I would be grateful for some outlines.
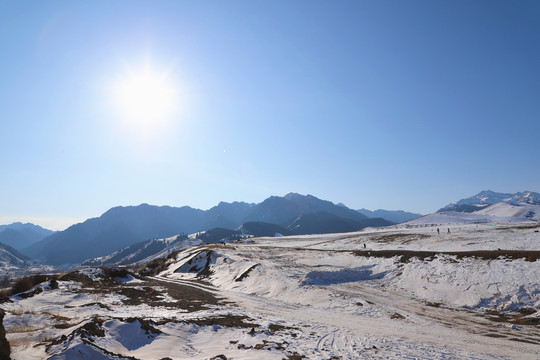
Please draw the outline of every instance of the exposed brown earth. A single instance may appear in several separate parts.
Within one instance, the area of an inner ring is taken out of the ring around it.
[[[201,326],[211,326],[215,325],[219,326],[228,327],[256,328],[260,326],[252,321],[254,320],[247,317],[248,316],[230,315],[219,315],[221,316],[210,317],[191,319],[186,319],[182,320],[183,323],[187,323],[196,325]]]
[[[10,345],[6,338],[6,333],[3,324],[3,319],[5,314],[3,310],[1,308],[0,310],[0,360],[9,360],[10,358]]]
[[[356,256],[369,257],[390,258],[396,256],[401,256],[401,262],[406,262],[413,258],[417,258],[421,260],[432,259],[437,255],[445,255],[454,256],[458,259],[467,258],[476,258],[484,260],[494,260],[502,258],[511,260],[520,259],[524,259],[527,261],[534,262],[540,258],[540,251],[536,250],[504,250],[486,250],[464,251],[425,251],[403,250],[355,250],[351,252]]]
[[[398,241],[402,244],[405,244],[422,239],[429,238],[431,235],[421,234],[407,234],[396,233],[392,234],[388,234],[377,236],[370,238],[370,241],[381,243],[389,243],[393,242]]]

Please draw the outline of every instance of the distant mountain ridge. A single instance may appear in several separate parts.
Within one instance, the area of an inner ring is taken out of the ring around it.
[[[203,243],[231,242],[248,237],[266,237],[300,235],[316,233],[324,233],[347,232],[358,230],[362,226],[366,227],[366,223],[359,223],[355,220],[344,218],[323,212],[318,212],[300,215],[286,227],[263,222],[246,222],[236,229],[215,228],[198,233],[187,235],[183,234],[164,239],[153,239],[140,242],[114,252],[108,255],[92,259],[85,260],[82,265],[93,266],[126,264],[131,265],[157,257],[167,255],[172,252],[191,246]],[[383,219],[368,219],[368,224],[379,224],[387,221]]]
[[[118,207],[112,208],[97,218],[91,218],[82,223],[76,224],[61,232],[56,233],[22,250],[24,254],[36,258],[44,258],[45,262],[55,265],[71,263],[78,263],[86,259],[102,256],[133,244],[153,238],[164,238],[185,232],[195,232],[201,229],[206,225],[203,211],[186,206],[178,208],[166,206],[154,206],[146,204],[136,206]]]
[[[272,237],[278,235],[291,235],[294,233],[283,227],[278,225],[260,222],[247,222],[235,230],[220,228],[215,228],[198,233],[189,235],[182,234],[168,238],[162,239],[153,239],[137,243],[104,256],[84,261],[81,265],[93,266],[127,264],[131,265],[158,256],[168,255],[171,251],[177,251],[187,247],[207,243],[228,242],[247,237],[262,237],[267,236]]]
[[[222,202],[210,209],[205,211],[185,206],[181,207],[157,206],[142,204],[138,206],[116,207],[109,210],[99,217],[90,219],[48,237],[23,249],[22,252],[34,258],[43,258],[45,262],[54,265],[79,263],[87,259],[103,256],[136,243],[155,238],[165,238],[183,233],[193,233],[216,228],[236,229],[243,224],[261,222],[280,226],[293,231],[297,234],[305,234],[319,232],[344,232],[356,230],[369,226],[385,226],[393,223],[383,219],[371,219],[354,210],[308,195],[290,193],[283,197],[273,196],[258,204],[252,204],[241,202],[228,203]],[[304,216],[317,213],[316,221],[312,216]],[[289,227],[297,221],[294,230]],[[321,223],[325,223],[327,227],[320,227]]]
[[[54,231],[49,230],[37,225],[26,223],[17,222],[7,225],[0,225],[0,243],[7,245],[15,249],[19,250],[39,241],[54,233]]]
[[[11,229],[19,231],[24,230],[31,230],[41,235],[47,236],[54,232],[54,231],[41,227],[41,226],[30,223],[15,222],[7,225],[0,225],[0,231],[2,231],[6,229]]]
[[[398,210],[386,210],[380,209],[372,211],[363,208],[356,211],[371,218],[382,218],[395,223],[400,223],[412,220],[419,217],[424,216],[421,214],[415,213]]]
[[[374,227],[391,225],[395,223],[380,218],[376,219],[367,218],[360,221],[356,219],[342,217],[322,211],[299,215],[287,228],[294,233],[299,234],[314,234],[329,233],[350,232],[358,230],[363,227],[374,226]]]
[[[484,190],[473,196],[459,200],[456,204],[451,203],[436,212],[450,211],[463,212],[473,212],[497,203],[503,202],[514,205],[524,204],[536,205],[540,205],[540,194],[535,192],[528,191],[513,193],[515,194],[507,193],[500,193],[489,190]]]

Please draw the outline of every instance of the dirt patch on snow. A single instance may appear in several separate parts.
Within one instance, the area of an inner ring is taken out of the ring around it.
[[[196,286],[191,286],[187,284],[182,284],[156,280],[151,278],[142,277],[138,277],[140,281],[136,283],[119,283],[113,279],[119,275],[125,277],[132,274],[128,272],[121,273],[105,271],[104,276],[100,276],[97,281],[79,272],[71,272],[61,277],[60,280],[65,281],[73,281],[81,283],[85,287],[72,290],[73,292],[102,295],[107,294],[118,294],[123,296],[121,300],[124,305],[133,306],[144,304],[154,307],[164,307],[174,309],[182,309],[188,312],[198,311],[208,309],[208,305],[216,305],[221,301],[215,295]],[[94,302],[78,306],[91,306],[96,305],[104,309],[111,310],[110,305],[99,302]]]
[[[532,224],[522,224],[514,225],[500,226],[495,229],[498,230],[502,230],[517,229],[521,230],[522,229],[539,229],[540,227],[540,223],[534,223]]]
[[[372,237],[371,241],[379,243],[389,243],[398,242],[401,244],[407,244],[412,242],[430,237],[430,235],[422,234],[417,234],[397,233],[392,234],[386,234],[378,236]]]
[[[540,318],[536,317],[530,317],[529,315],[537,313],[535,309],[524,308],[512,313],[502,313],[496,310],[490,310],[486,311],[487,319],[497,322],[504,322],[513,324],[518,325],[527,325],[540,326]]]
[[[222,303],[222,299],[217,297],[210,292],[197,287],[184,284],[175,283],[162,281],[150,280],[147,279],[147,283],[165,288],[168,295],[176,301],[172,303],[162,302],[155,302],[152,304],[167,306],[179,307],[188,311],[189,312],[204,310],[208,308],[208,305],[216,305]]]
[[[79,307],[86,307],[97,306],[103,309],[105,309],[111,311],[113,310],[108,306],[100,302],[90,302],[92,303],[88,303],[78,306]],[[76,306],[66,305],[64,306],[67,308],[73,308]]]
[[[250,328],[254,329],[260,326],[252,321],[254,320],[246,316],[232,315],[219,315],[221,316],[199,318],[191,319],[186,319],[182,320],[183,323],[192,324],[199,326],[212,326],[233,327]]]
[[[427,260],[432,259],[437,255],[445,255],[454,256],[458,259],[467,258],[476,258],[484,260],[509,259],[509,260],[524,259],[527,261],[534,262],[540,258],[540,251],[536,250],[508,250],[499,249],[495,250],[482,250],[470,251],[448,252],[423,251],[405,250],[379,250],[375,251],[371,250],[356,250],[351,252],[357,256],[367,257],[390,258],[397,256],[401,257],[400,262],[407,262],[413,258],[417,258],[421,260]]]

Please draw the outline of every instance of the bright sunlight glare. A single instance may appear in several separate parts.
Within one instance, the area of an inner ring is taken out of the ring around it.
[[[147,130],[160,125],[170,117],[174,112],[176,108],[176,92],[169,80],[167,72],[160,73],[153,70],[150,65],[146,65],[142,70],[136,71],[131,70],[124,77],[119,79],[115,85],[115,98],[116,104],[124,120],[131,126],[135,126],[142,130]]]

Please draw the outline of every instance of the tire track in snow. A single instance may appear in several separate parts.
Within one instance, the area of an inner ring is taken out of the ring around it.
[[[337,354],[342,349],[350,349],[349,344],[357,345],[356,350],[363,352],[362,357],[374,356],[369,346],[359,340],[359,333],[369,339],[379,338],[403,338],[403,350],[386,350],[393,353],[401,351],[401,355],[396,355],[396,358],[407,358],[410,354],[419,354],[412,346],[422,346],[425,352],[431,354],[424,359],[429,359],[438,356],[429,347],[438,347],[443,352],[448,353],[448,358],[456,358],[455,354],[459,351],[465,352],[468,359],[473,352],[476,359],[512,357],[516,352],[535,360],[540,354],[540,349],[532,345],[509,340],[510,336],[515,337],[516,333],[511,329],[500,327],[489,320],[461,310],[431,307],[424,302],[399,293],[389,288],[379,288],[360,282],[345,283],[319,286],[337,297],[370,301],[378,311],[372,316],[360,313],[353,313],[344,306],[355,302],[344,301],[341,307],[337,301],[337,307],[324,308],[274,299],[232,291],[222,291],[223,296],[231,299],[251,313],[254,318],[272,316],[297,324],[323,325],[331,330],[316,340],[316,348],[321,349],[326,346]],[[242,255],[253,252],[261,263],[267,262],[274,267],[281,266],[287,270],[292,263],[299,273],[308,273],[312,268],[295,262],[295,253],[302,254],[314,251],[309,249],[280,248],[266,248],[261,259],[261,248],[253,247],[251,249],[243,248]],[[399,320],[390,318],[391,313],[405,314],[405,319]],[[486,336],[486,333],[505,333],[505,338]],[[346,251],[322,250],[314,250],[318,252],[341,253]],[[351,353],[343,350],[343,358]],[[416,355],[412,358],[420,358]]]
[[[165,277],[154,276],[150,277],[147,277],[153,280],[176,284],[188,286],[199,289],[199,290],[211,292],[211,293],[216,294],[220,292],[217,288],[210,285],[203,284],[196,280],[176,279],[167,278]]]
[[[352,302],[337,300],[336,305],[328,308],[301,304],[292,299],[278,299],[249,293],[223,289],[192,280],[155,277],[156,280],[184,285],[211,292],[238,305],[243,314],[262,321],[280,321],[303,329],[305,335],[314,329],[303,349],[311,349],[329,356],[324,357],[353,358],[350,354],[357,354],[363,358],[381,358],[385,353],[389,358],[400,359],[412,358],[429,359],[445,354],[446,358],[461,358],[455,354],[464,353],[463,358],[485,359],[510,358],[517,352],[526,358],[537,359],[540,351],[532,345],[508,340],[510,336],[516,336],[512,329],[502,328],[488,320],[463,311],[428,306],[422,301],[414,299],[389,288],[380,288],[361,282],[325,285],[317,285],[338,297],[369,301],[377,311],[373,314],[355,313],[343,306]],[[302,248],[276,248],[252,246],[230,249],[238,253],[231,257],[242,256],[251,259],[255,258],[264,266],[281,267],[287,270],[290,277],[292,268],[299,274],[292,274],[295,278],[310,271],[311,267],[296,263],[297,254],[305,254],[314,250]],[[389,319],[392,313],[404,314],[406,319],[398,320]],[[350,251],[316,250],[314,251],[328,253],[341,253]],[[489,333],[501,334],[505,334],[505,338],[485,336]]]
[[[346,285],[342,284],[332,286],[334,290],[346,296],[353,296],[363,298],[373,303],[407,314],[412,314],[434,321],[446,327],[460,329],[472,334],[510,339],[514,338],[518,336],[522,338],[529,338],[529,341],[540,343],[540,329],[534,326],[520,327],[520,334],[516,334],[516,330],[510,326],[506,327],[497,322],[493,321],[474,313],[462,310],[429,306],[422,301],[408,298],[388,289],[383,291],[374,287],[360,283],[351,283]]]

